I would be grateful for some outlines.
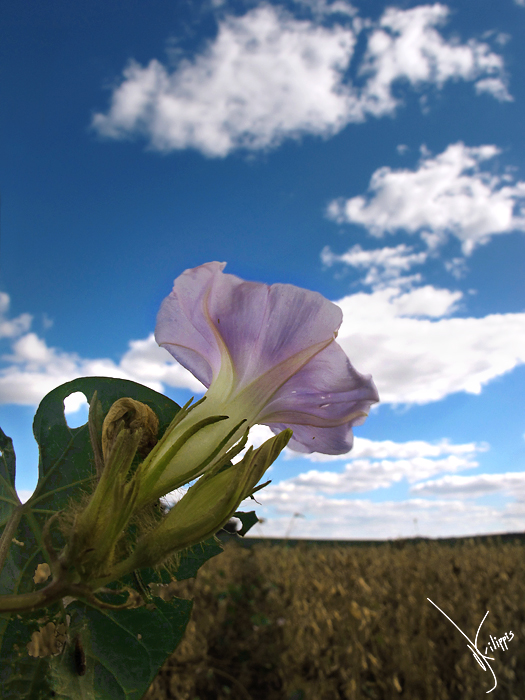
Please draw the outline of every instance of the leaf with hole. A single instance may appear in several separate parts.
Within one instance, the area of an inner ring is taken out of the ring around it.
[[[70,603],[64,610],[63,602],[27,615],[0,615],[0,680],[3,699],[19,698],[34,700],[51,698],[107,700],[115,698],[131,700],[142,696],[162,663],[180,641],[190,616],[191,602],[177,599],[167,602],[154,597],[151,610],[145,607],[129,610],[101,611],[79,602]],[[4,566],[0,573],[0,594],[31,593],[46,586],[43,564],[50,562],[42,540],[43,527],[48,519],[91,488],[95,472],[94,457],[87,424],[76,428],[69,427],[64,416],[64,399],[74,392],[82,392],[90,403],[95,390],[104,415],[118,398],[129,397],[149,405],[159,418],[160,438],[180,407],[166,397],[144,386],[125,380],[100,377],[88,377],[74,380],[55,389],[42,400],[35,417],[33,428],[39,448],[39,480],[34,493],[25,504],[21,504],[15,491],[15,457],[11,440],[0,431],[0,527],[6,532]],[[70,616],[71,628],[68,642],[60,655],[37,658],[29,656],[27,648],[31,635],[48,622],[63,623]],[[177,579],[194,576],[203,562],[223,550],[215,542],[208,541],[182,554]],[[76,629],[85,640],[86,671],[79,675],[73,663]],[[166,571],[143,570],[139,574],[144,588],[150,583],[167,583],[172,580]],[[58,551],[64,544],[59,532],[53,531],[53,544]],[[127,577],[120,583],[134,585],[133,577]]]

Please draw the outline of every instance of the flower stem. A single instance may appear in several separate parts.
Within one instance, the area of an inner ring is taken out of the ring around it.
[[[0,596],[0,613],[30,612],[50,605],[64,597],[70,592],[70,587],[66,582],[57,580],[52,582],[45,588],[39,591],[24,594],[4,595]]]

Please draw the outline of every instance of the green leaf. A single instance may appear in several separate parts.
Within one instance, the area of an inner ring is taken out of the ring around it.
[[[242,523],[242,528],[235,534],[242,536],[244,536],[259,520],[254,510],[247,513],[243,512],[235,512],[232,517],[238,518]]]
[[[71,603],[66,609],[72,617],[71,627],[72,639],[61,657],[54,657],[50,664],[50,686],[55,693],[53,697],[64,700],[140,700],[153,680],[161,665],[180,642],[191,614],[192,601],[176,599],[167,602],[155,597],[155,609],[142,608],[116,611],[108,610],[96,610],[78,602]],[[79,669],[79,654],[84,656],[85,664]]]
[[[101,377],[89,377],[74,380],[55,389],[42,400],[35,417],[33,428],[40,454],[38,484],[30,500],[21,507],[14,489],[14,477],[15,467],[11,441],[2,434],[2,454],[0,479],[0,528],[4,528],[15,511],[20,513],[20,521],[17,528],[16,541],[11,543],[5,567],[0,573],[0,593],[24,593],[36,590],[33,578],[37,565],[49,560],[42,543],[42,533],[44,525],[48,518],[66,507],[71,499],[79,499],[83,491],[90,488],[95,471],[92,451],[87,424],[73,429],[68,426],[64,414],[63,400],[72,393],[82,391],[89,402],[96,390],[104,415],[118,398],[128,396],[147,404],[155,411],[159,419],[159,437],[164,432],[179,408],[175,403],[166,397],[148,388],[130,381]]]
[[[64,399],[72,393],[80,391],[84,393],[89,404],[95,390],[102,407],[102,414],[106,414],[113,403],[120,398],[129,397],[147,404],[156,413],[159,420],[159,437],[162,435],[180,407],[168,398],[142,385],[127,380],[99,377],[85,377],[65,384],[50,392],[42,401],[35,416],[33,427],[34,435],[40,449],[39,480],[36,490],[31,499],[34,511],[38,502],[38,510],[56,510],[57,498],[61,508],[66,505],[76,487],[84,487],[94,474],[93,454],[87,424],[75,429],[70,429],[65,420],[63,404]]]
[[[181,555],[180,562],[176,571],[175,576],[176,580],[181,581],[186,579],[195,577],[199,568],[207,561],[211,558],[221,553],[223,549],[219,542],[213,536],[207,540],[183,551]]]
[[[6,491],[13,494],[16,502],[15,505],[18,505],[18,499],[15,495],[15,455],[11,438],[7,437],[0,428],[0,478],[2,485],[2,495]],[[0,515],[3,516],[4,498],[0,504]]]
[[[162,664],[180,642],[191,613],[191,601],[175,599],[168,602],[153,597],[154,608],[144,607],[126,610],[100,610],[78,601],[71,602],[65,609],[61,601],[46,609],[23,615],[0,615],[0,683],[2,699],[48,700],[52,697],[64,700],[137,700],[142,697]],[[45,522],[91,487],[95,472],[94,457],[87,424],[73,429],[68,427],[64,414],[64,398],[80,390],[90,402],[95,390],[104,415],[118,398],[129,397],[149,405],[159,418],[159,439],[179,409],[176,403],[147,387],[125,380],[101,377],[76,379],[55,389],[42,400],[34,419],[34,434],[40,449],[39,478],[35,492],[25,504],[20,504],[15,488],[15,457],[11,440],[0,431],[0,527],[7,534],[5,567],[0,571],[0,594],[29,593],[44,587],[48,582],[35,584],[33,579],[38,564],[51,563],[41,541]],[[110,586],[116,593],[104,598],[115,605],[124,601],[126,596],[119,596],[118,588],[127,585],[137,590],[149,592],[148,583],[164,583],[194,577],[202,564],[223,550],[214,537],[183,552],[176,571],[146,569]],[[71,617],[69,640],[60,656],[29,657],[27,648],[32,633],[49,622],[64,623],[67,615]],[[76,637],[78,633],[86,658],[86,673],[80,676],[75,669]],[[60,534],[53,531],[53,544],[58,549],[64,546]]]
[[[87,424],[73,429],[68,426],[64,414],[64,399],[72,393],[82,391],[89,402],[96,390],[104,415],[116,400],[122,397],[130,397],[149,405],[159,418],[159,438],[163,433],[179,409],[178,405],[166,397],[148,388],[130,381],[110,378],[89,377],[75,380],[56,388],[42,400],[35,417],[33,429],[40,450],[39,479],[35,492],[25,504],[21,505],[14,486],[15,474],[15,458],[11,440],[0,431],[0,527],[8,536],[4,538],[7,548],[5,565],[0,574],[0,594],[28,593],[44,587],[47,583],[35,584],[33,579],[38,564],[50,562],[42,542],[42,531],[48,518],[68,505],[70,499],[79,499],[83,491],[90,488],[95,472],[93,453]],[[26,647],[31,638],[31,632],[39,629],[38,618],[43,625],[47,619],[60,621],[61,605],[55,604],[45,619],[45,610],[26,615],[1,615],[0,620],[0,678],[3,698],[49,698],[49,657],[40,660],[29,656]],[[146,586],[152,580],[159,581],[163,578],[151,571],[144,581]],[[119,645],[112,651],[125,649],[127,634],[123,631]],[[128,612],[140,615],[151,611],[136,609]],[[187,621],[185,613],[180,619],[185,628]],[[63,545],[58,536],[54,541],[58,547]],[[164,657],[174,649],[163,648]],[[182,601],[182,605],[191,605],[186,601]]]
[[[26,698],[33,700],[49,700],[52,696],[49,680],[49,664],[47,658],[36,658],[29,656],[27,646],[31,639],[32,632],[38,630],[39,626],[36,620],[31,616],[23,616],[14,615],[5,620],[5,627],[2,637],[2,645],[0,655],[0,682],[2,690],[2,700],[16,700]]]

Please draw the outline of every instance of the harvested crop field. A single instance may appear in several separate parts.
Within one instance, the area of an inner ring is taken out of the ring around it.
[[[524,700],[525,691],[525,549],[521,540],[504,541],[496,538],[487,540],[459,540],[454,544],[432,541],[383,543],[378,545],[344,546],[316,544],[256,544],[247,548],[228,542],[224,553],[204,564],[196,579],[175,584],[176,596],[195,598],[192,618],[183,642],[166,663],[143,700],[362,700],[481,700]],[[478,636],[478,651],[495,659],[489,662],[498,683],[492,694],[486,695],[495,682],[485,660],[485,671],[455,624],[474,642],[477,629],[489,610]],[[447,618],[426,599],[430,598],[451,619]],[[504,636],[500,647],[489,648]]]

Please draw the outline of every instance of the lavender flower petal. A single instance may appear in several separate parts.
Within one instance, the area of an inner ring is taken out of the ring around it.
[[[300,451],[340,454],[349,450],[352,443],[352,426],[363,422],[372,404],[379,399],[372,378],[357,373],[334,338],[342,320],[342,312],[338,307],[317,293],[284,284],[267,285],[243,281],[236,276],[222,273],[226,263],[211,262],[185,272],[175,280],[173,291],[163,302],[157,318],[156,340],[211,390],[215,387],[214,400],[221,396],[235,414],[244,413],[250,424],[265,423],[275,431],[290,427],[295,431],[289,446]]]

